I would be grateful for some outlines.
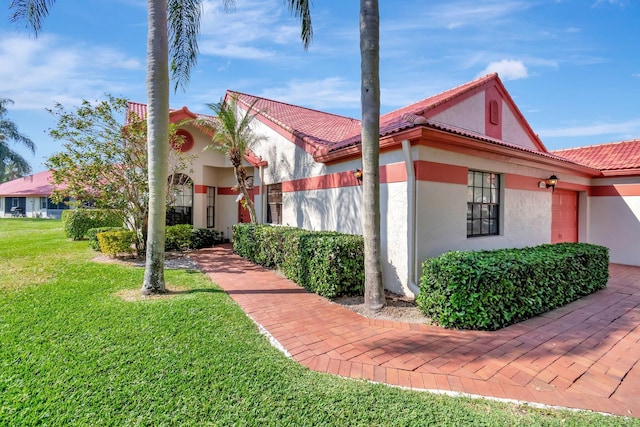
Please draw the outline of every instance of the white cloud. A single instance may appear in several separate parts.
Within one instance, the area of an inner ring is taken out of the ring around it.
[[[80,100],[103,95],[107,90],[115,95],[120,95],[117,91],[123,89],[122,76],[137,70],[144,72],[144,64],[136,58],[127,56],[113,49],[100,46],[74,45],[50,35],[46,34],[36,39],[32,39],[15,35],[6,34],[0,37],[0,94],[15,101],[15,109],[26,110],[34,109],[42,110],[43,106],[52,106],[55,101],[65,104],[77,104]]]
[[[636,119],[623,122],[619,122],[599,123],[581,126],[576,126],[552,129],[539,129],[538,132],[541,137],[579,137],[605,135],[609,134],[628,135],[636,135],[640,134],[640,119]]]
[[[497,72],[502,80],[516,80],[526,78],[528,77],[528,70],[522,61],[509,60],[503,59],[504,60],[491,62],[483,71],[477,75],[481,76]]]
[[[360,86],[359,82],[352,82],[339,77],[330,77],[320,80],[292,80],[284,87],[277,87],[265,89],[261,93],[256,95],[296,105],[302,105],[310,108],[329,111],[333,110],[337,107],[344,108],[355,108],[360,106]]]

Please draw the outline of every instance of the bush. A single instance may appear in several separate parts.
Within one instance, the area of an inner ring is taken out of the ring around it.
[[[100,250],[104,253],[113,257],[124,254],[130,255],[133,254],[136,236],[135,231],[125,230],[121,230],[117,231],[106,231],[97,234]]]
[[[165,246],[165,250],[181,250],[179,251],[190,249],[192,244],[193,226],[189,224],[177,224],[179,225],[168,226],[166,227]]]
[[[175,250],[182,251],[190,249],[198,249],[206,247],[210,247],[223,242],[224,238],[222,233],[214,229],[208,229],[200,228],[194,229],[192,225],[186,224],[180,224],[166,227],[165,248],[166,251]]]
[[[123,214],[121,211],[108,209],[75,209],[64,211],[62,216],[63,224],[66,236],[75,240],[80,240],[86,237],[88,229],[103,227],[123,227]]]
[[[236,224],[233,228],[233,239],[234,251],[241,256],[266,267],[280,269],[285,276],[308,290],[328,298],[332,298],[343,295],[362,295],[364,290],[364,245],[362,237],[334,232],[315,232],[289,227],[276,227],[258,224]]]
[[[532,317],[568,303],[605,287],[608,280],[609,253],[607,248],[583,243],[566,243],[551,245],[543,245],[531,248],[473,252],[451,252],[424,262],[419,294],[416,301],[420,309],[428,316],[442,326],[452,328],[494,330]]]
[[[214,246],[220,244],[224,242],[224,238],[223,233],[214,229],[198,228],[192,230],[192,248],[197,249]]]
[[[99,240],[98,242],[97,234],[107,231],[117,231],[126,230],[122,227],[100,227],[96,228],[92,228],[88,230],[86,234],[89,241],[89,244],[92,249],[96,251],[100,251]]]

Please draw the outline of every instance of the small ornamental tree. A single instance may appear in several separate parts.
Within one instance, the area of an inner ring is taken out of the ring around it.
[[[138,253],[144,252],[145,246],[144,234],[146,230],[149,207],[147,140],[147,123],[127,108],[127,100],[108,95],[106,100],[93,104],[85,100],[73,111],[68,111],[60,104],[49,110],[57,119],[57,126],[49,132],[55,140],[63,141],[63,151],[53,155],[45,163],[52,172],[52,181],[56,187],[51,198],[58,203],[65,197],[73,198],[76,205],[89,205],[101,208],[117,209],[123,212],[127,228],[136,232],[135,245]],[[192,159],[176,150],[170,150],[170,169],[174,171],[185,169]],[[172,146],[179,147],[183,140],[176,133],[177,125],[170,128]]]

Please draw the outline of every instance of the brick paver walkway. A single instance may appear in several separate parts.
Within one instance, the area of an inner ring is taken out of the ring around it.
[[[536,318],[493,332],[447,330],[436,326],[369,319],[303,289],[292,282],[233,254],[228,245],[195,252],[192,257],[214,281],[226,291],[252,319],[268,331],[295,360],[313,370],[411,388],[464,393],[640,417],[640,272],[640,268],[618,265],[610,265],[611,278],[606,289]]]

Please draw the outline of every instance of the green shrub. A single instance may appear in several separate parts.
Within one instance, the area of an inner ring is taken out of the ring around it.
[[[97,236],[101,252],[114,257],[124,254],[130,255],[134,253],[134,249],[136,234],[134,231],[126,230],[120,230],[118,231],[109,231],[98,233]]]
[[[86,234],[89,241],[89,244],[92,249],[96,251],[100,251],[99,240],[98,242],[97,234],[107,231],[113,231],[126,230],[122,227],[99,227],[95,228],[88,229]]]
[[[197,249],[214,246],[220,244],[224,242],[224,238],[223,233],[214,229],[198,228],[192,230],[192,249]]]
[[[280,269],[285,276],[308,290],[328,298],[332,298],[342,295],[362,295],[364,290],[364,246],[362,237],[334,232],[314,232],[295,228],[254,224],[238,224],[233,227],[233,237],[234,251],[241,256],[266,267]]]
[[[524,320],[568,303],[605,287],[608,280],[609,253],[607,248],[583,243],[565,243],[552,245],[543,245],[531,248],[473,252],[452,252],[424,261],[417,304],[426,315],[444,327],[468,329],[494,330]]]
[[[121,211],[108,209],[76,209],[64,211],[62,218],[66,236],[75,240],[80,240],[85,238],[89,229],[103,227],[123,227],[123,215]]]
[[[165,248],[166,251],[175,250],[182,251],[192,249],[198,249],[206,247],[210,247],[223,242],[224,238],[222,233],[214,229],[210,229],[200,228],[194,229],[192,225],[186,224],[180,224],[166,227]]]
[[[165,250],[185,250],[190,249],[192,244],[193,226],[189,224],[177,224],[179,225],[168,226],[166,227],[165,246]]]

